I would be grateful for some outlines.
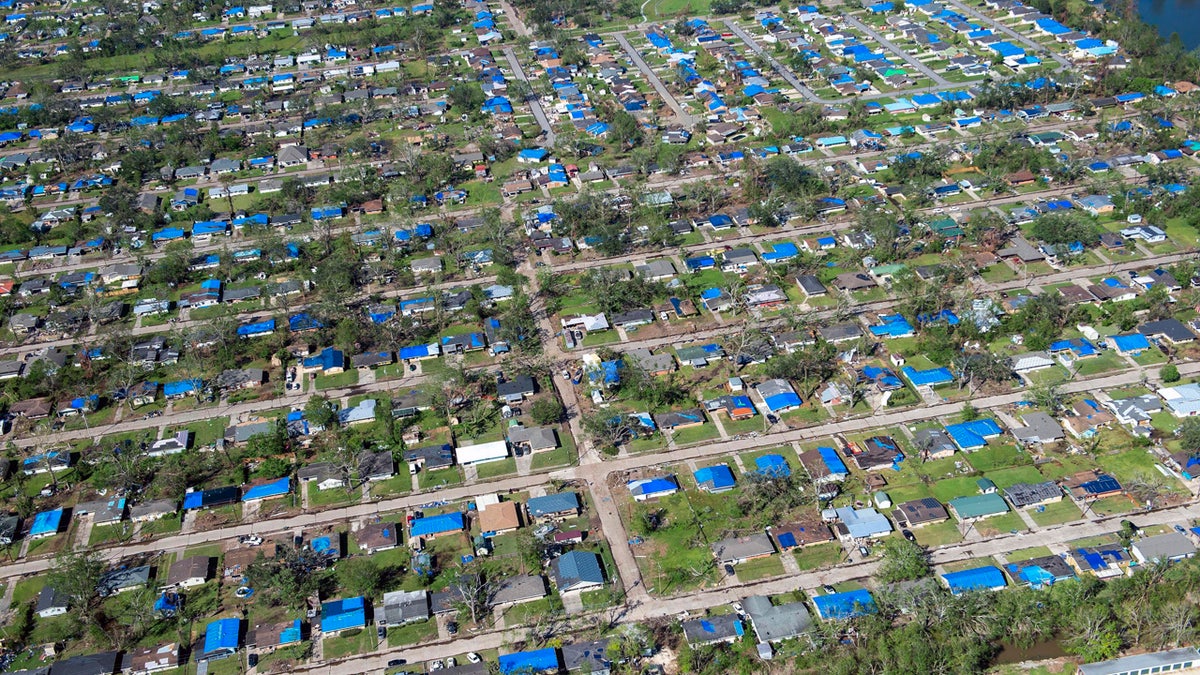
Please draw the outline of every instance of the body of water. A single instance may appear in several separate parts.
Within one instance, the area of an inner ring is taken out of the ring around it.
[[[1163,38],[1167,38],[1174,32],[1178,32],[1184,44],[1190,49],[1200,48],[1200,0],[1139,0],[1138,8],[1141,18],[1146,22],[1156,27]]]

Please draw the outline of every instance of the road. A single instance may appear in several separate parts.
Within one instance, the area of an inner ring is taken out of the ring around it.
[[[1060,54],[1049,50],[1028,36],[1019,32],[996,20],[957,0],[947,0],[946,4],[950,5],[962,12],[982,22],[1024,44],[1030,52],[1038,54],[1049,55],[1061,68],[1070,70],[1077,68],[1074,64]]]
[[[906,50],[901,48],[851,14],[846,14],[841,17],[860,31],[868,35],[929,78],[938,86],[961,86],[952,84],[925,64],[917,59]]]
[[[690,129],[699,121],[698,117],[686,112],[675,97],[627,39],[624,33],[618,32],[612,34],[618,43],[630,59],[652,86],[660,97],[673,112],[676,118],[685,128]]]
[[[544,139],[541,144],[545,147],[550,148],[554,147],[556,140],[556,136],[549,120],[543,109],[539,97],[534,93],[524,102],[529,105],[536,121],[543,131]],[[518,79],[532,85],[526,75],[511,45],[505,45],[502,49],[513,73]]]

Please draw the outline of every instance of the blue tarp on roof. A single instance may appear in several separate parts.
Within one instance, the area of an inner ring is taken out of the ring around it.
[[[1000,435],[1002,430],[995,421],[987,418],[945,426],[946,432],[960,449],[965,450],[983,447],[987,445],[987,438]]]
[[[64,513],[62,508],[49,511],[40,512],[35,515],[29,531],[30,536],[38,536],[56,533],[59,531]]]
[[[181,380],[164,384],[163,389],[165,395],[169,397],[174,396],[180,396],[189,394],[197,390],[201,384],[199,380]]]
[[[240,646],[240,636],[241,620],[234,618],[227,618],[211,622],[206,628],[204,646],[204,655],[236,651]]]
[[[824,446],[817,448],[818,453],[823,462],[826,466],[830,474],[848,474],[849,472],[845,464],[834,448]]]
[[[784,392],[765,397],[764,400],[769,410],[773,412],[784,411],[801,406],[802,401],[798,394],[794,392]]]
[[[817,596],[813,600],[819,616],[824,619],[847,619],[866,614],[873,613],[876,609],[873,597],[866,589]]]
[[[410,525],[410,536],[415,537],[433,535],[462,530],[464,526],[463,514],[459,511],[414,519]]]
[[[365,626],[366,622],[365,610],[366,604],[362,596],[329,601],[322,604],[321,613],[321,629],[324,633]]]
[[[261,335],[271,333],[275,330],[275,319],[272,318],[264,321],[238,326],[236,331],[238,336],[250,336]]]
[[[694,478],[700,488],[712,492],[717,492],[732,489],[736,484],[733,474],[727,465],[717,465],[715,466],[701,468],[694,472]]]
[[[903,337],[911,335],[915,332],[913,327],[906,318],[899,314],[880,316],[881,323],[878,325],[870,326],[869,329],[873,335],[891,337]]]
[[[1099,495],[1119,491],[1121,487],[1120,483],[1114,478],[1106,474],[1102,474],[1093,480],[1085,482],[1079,485],[1079,488],[1089,495]]]
[[[550,647],[537,650],[500,655],[498,661],[499,671],[504,675],[516,674],[524,675],[546,671],[559,671],[559,662],[557,649]]]
[[[290,492],[290,477],[283,477],[274,481],[253,486],[247,489],[241,498],[243,502],[253,501],[286,495]]]
[[[324,327],[323,323],[312,317],[307,313],[300,313],[289,317],[289,330],[293,332],[318,329]]]
[[[949,383],[954,381],[954,377],[950,370],[944,367],[934,368],[919,371],[909,366],[905,366],[900,370],[914,386],[932,386]]]
[[[1150,344],[1147,338],[1138,332],[1125,335],[1113,335],[1108,338],[1118,352],[1125,353],[1139,352],[1150,348]]]
[[[777,454],[766,454],[755,459],[756,468],[756,472],[760,475],[767,477],[785,477],[790,475],[791,471],[786,459],[782,456]]]
[[[1070,338],[1072,339],[1059,340],[1051,343],[1048,350],[1052,353],[1064,351],[1070,351],[1077,357],[1082,357],[1093,356],[1098,353],[1095,347],[1086,338]]]
[[[946,582],[951,592],[956,595],[965,592],[976,590],[990,590],[1003,588],[1007,585],[1002,571],[993,565],[976,568],[949,573],[941,575]]]

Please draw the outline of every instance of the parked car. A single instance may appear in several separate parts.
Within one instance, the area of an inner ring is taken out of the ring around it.
[[[457,621],[451,621],[446,624],[447,631],[449,635],[457,635],[459,628]]]
[[[911,542],[916,542],[916,539],[913,533],[910,530],[904,529],[901,532],[905,539]]]
[[[405,664],[407,660],[400,658],[396,659],[388,660],[387,667],[393,667],[397,667]]]
[[[473,652],[469,652],[466,656],[468,662],[473,664],[482,662],[481,656],[477,653]]]
[[[828,584],[823,586],[823,591],[827,594],[834,594],[838,591],[832,586]]]
[[[865,546],[861,546],[858,548],[860,555],[864,558],[871,556],[871,551]]]

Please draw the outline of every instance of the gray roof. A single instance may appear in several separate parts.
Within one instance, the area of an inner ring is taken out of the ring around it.
[[[794,637],[808,631],[813,626],[813,619],[803,602],[796,602],[773,606],[770,599],[764,596],[751,596],[742,600],[743,608],[751,620],[755,634],[759,642],[774,642]]]
[[[360,480],[391,477],[395,472],[393,457],[390,451],[384,450],[377,452],[364,451],[359,457],[358,471]]]
[[[1160,560],[1164,561],[1178,559],[1195,554],[1196,548],[1188,538],[1176,532],[1168,533],[1144,538],[1132,543],[1131,548],[1137,551],[1143,559],[1149,561]]]
[[[524,395],[532,395],[535,391],[534,379],[526,375],[520,375],[510,380],[497,383],[497,395],[503,398],[511,396]]]
[[[823,339],[830,342],[835,342],[852,339],[857,339],[863,335],[862,327],[858,324],[853,322],[846,322],[818,328],[818,332]]]
[[[1169,668],[1178,664],[1193,664],[1200,663],[1200,650],[1194,647],[1188,647],[1152,653],[1129,656],[1107,661],[1078,665],[1078,675],[1116,675],[1127,673],[1148,672],[1148,669],[1160,668],[1160,672],[1164,672]]]
[[[682,625],[685,636],[689,644],[700,645],[723,641],[736,639],[738,635],[738,628],[739,620],[734,614],[713,616],[685,621]]]
[[[98,587],[101,596],[109,595],[127,589],[146,585],[150,579],[151,566],[140,566],[131,568],[125,567],[112,570],[106,573],[101,577]]]
[[[611,667],[611,662],[607,656],[607,650],[611,640],[606,639],[597,641],[581,642],[563,645],[561,649],[563,663],[568,671],[580,670],[589,673],[594,673],[606,671]]]
[[[493,604],[506,604],[523,602],[543,598],[548,594],[545,578],[539,575],[519,575],[506,578],[501,581],[492,600]]]
[[[39,613],[49,610],[59,608],[67,608],[69,602],[68,597],[51,586],[48,585],[43,587],[39,594],[35,611]]]
[[[1034,443],[1043,443],[1050,442],[1064,438],[1063,429],[1055,419],[1046,413],[1041,411],[1029,413],[1023,416],[1024,427],[1013,427],[1010,432],[1019,440]]]
[[[415,591],[396,591],[383,594],[383,605],[376,608],[375,614],[378,623],[385,626],[398,625],[414,621],[424,620],[430,618],[430,602],[428,590],[417,590]]]
[[[747,536],[728,538],[715,542],[710,545],[714,554],[721,563],[737,562],[748,559],[772,554],[776,551],[769,535],[758,533]]]
[[[947,449],[952,452],[956,452],[956,447],[951,438],[946,432],[940,429],[921,429],[914,433],[914,441],[916,446],[922,450],[934,454]]]
[[[758,384],[755,388],[764,399],[775,395],[789,393],[795,393],[794,389],[788,381],[781,379],[771,379]]]
[[[575,550],[564,554],[553,561],[552,566],[556,585],[561,592],[580,586],[604,584],[604,574],[599,556],[589,551]]]
[[[1062,490],[1054,481],[1047,481],[1035,484],[1023,483],[1018,483],[1004,489],[1003,493],[1016,508],[1037,504],[1063,496]]]
[[[551,493],[541,497],[532,497],[526,502],[526,507],[530,516],[535,518],[562,513],[579,511],[580,501],[578,496],[575,492]]]
[[[668,259],[654,259],[634,267],[640,276],[651,279],[662,277],[674,276],[677,272],[672,262]]]
[[[85,515],[92,515],[94,524],[103,524],[117,522],[123,518],[125,511],[125,499],[119,499],[109,500],[101,499],[92,501],[78,503],[74,509],[74,515],[78,516]]]
[[[651,373],[663,371],[673,371],[675,368],[675,359],[668,353],[652,354],[649,349],[643,348],[638,348],[626,352],[625,355],[629,361],[643,370]]]
[[[796,281],[799,287],[809,296],[816,295],[822,295],[827,293],[827,289],[823,283],[814,275],[803,274],[796,277]]]
[[[132,506],[130,510],[130,518],[135,520],[156,515],[163,515],[176,512],[178,508],[178,502],[170,499],[162,499]]]
[[[1173,343],[1189,342],[1196,339],[1196,335],[1182,322],[1174,317],[1145,323],[1137,330],[1146,337],[1163,337]]]
[[[513,444],[528,444],[530,451],[549,450],[558,447],[558,440],[554,429],[550,427],[529,427],[515,426],[508,429],[508,441]]]

